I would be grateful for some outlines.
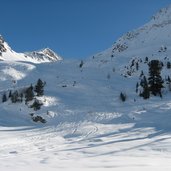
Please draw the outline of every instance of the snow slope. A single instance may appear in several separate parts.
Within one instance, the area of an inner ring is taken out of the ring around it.
[[[169,88],[166,82],[162,91],[163,97],[153,96],[146,100],[141,97],[135,92],[136,84],[141,79],[140,75],[142,70],[147,77],[148,73],[148,66],[146,56],[150,60],[157,59],[163,62],[163,68],[161,74],[163,78],[170,76],[170,70],[167,66],[167,62],[171,62],[171,49],[169,36],[171,28],[171,6],[163,9],[155,15],[151,21],[138,29],[128,33],[122,37],[110,48],[87,59],[82,62],[78,60],[61,60],[57,62],[37,64],[31,61],[16,60],[0,61],[0,97],[12,90],[16,90],[20,91],[31,84],[35,85],[39,78],[46,82],[44,96],[38,98],[43,104],[40,110],[35,111],[23,102],[21,103],[12,103],[10,99],[0,105],[0,169],[6,171],[14,170],[18,171],[27,170],[82,170],[114,170],[118,171],[131,170],[149,171],[153,170],[158,171],[162,170],[166,171],[170,171],[171,167],[171,123],[171,101]],[[30,118],[32,113],[43,117],[48,122],[44,123],[36,123]],[[126,101],[122,102],[119,97],[121,92],[125,93],[127,97]],[[138,63],[138,70],[135,64]]]

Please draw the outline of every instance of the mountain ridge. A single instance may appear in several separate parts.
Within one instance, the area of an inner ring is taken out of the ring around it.
[[[138,28],[131,31],[129,31],[118,38],[114,44],[108,49],[94,55],[94,57],[97,56],[103,56],[104,52],[104,56],[111,57],[117,56],[118,55],[122,55],[122,53],[133,50],[143,48],[147,48],[147,50],[149,46],[153,46],[155,49],[154,53],[156,53],[155,51],[159,50],[162,46],[170,46],[170,42],[171,34],[169,31],[171,28],[171,5],[168,5],[170,6],[161,9],[154,15],[152,17],[148,22]]]
[[[36,63],[53,62],[59,61],[62,60],[62,57],[49,48],[45,48],[37,51],[21,53],[18,53],[12,50],[11,48],[1,35],[0,36],[0,60],[6,61],[4,60],[11,61],[24,61]]]

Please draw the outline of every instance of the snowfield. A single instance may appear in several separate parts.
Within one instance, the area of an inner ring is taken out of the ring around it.
[[[159,60],[163,62],[163,67],[161,73],[162,78],[165,79],[170,76],[171,70],[166,64],[171,61],[171,42],[169,37],[171,36],[171,6],[161,10],[155,15],[151,21],[142,27],[126,34],[122,37],[110,48],[105,51],[81,61],[77,60],[56,60],[56,62],[49,62],[49,54],[54,54],[47,49],[42,52],[32,52],[32,60],[26,59],[12,51],[6,42],[7,52],[2,52],[2,57],[0,63],[0,98],[3,99],[4,93],[8,95],[10,91],[16,91],[20,92],[27,88],[32,84],[34,87],[39,78],[45,82],[44,95],[36,98],[42,103],[40,110],[35,111],[30,107],[33,101],[26,103],[24,100],[13,104],[10,97],[4,102],[0,99],[0,170],[5,171],[22,171],[39,170],[43,171],[64,170],[83,170],[146,171],[171,171],[171,93],[169,89],[169,85],[165,82],[162,91],[162,98],[158,96],[150,96],[150,98],[145,100],[136,93],[136,85],[140,80],[142,71],[148,77],[148,64],[146,57],[150,60]],[[47,123],[34,122],[32,117],[36,115],[43,117]],[[44,52],[48,57],[42,63],[36,58]],[[126,100],[124,103],[120,98],[121,91],[126,95]],[[10,60],[10,53],[17,55],[14,60]],[[137,91],[141,91],[140,86]]]
[[[108,125],[85,122],[86,123],[73,124],[75,123],[69,124],[68,123],[42,128],[23,127],[17,128],[7,128],[5,127],[1,128],[1,147],[0,145],[1,154],[0,158],[2,170],[16,170],[16,171],[33,169],[36,170],[93,170],[95,169],[100,170],[142,170],[159,170],[161,169],[170,171],[171,166],[170,162],[171,152],[170,145],[171,141],[169,133],[165,133],[160,130],[157,131],[153,128],[134,128],[134,124],[116,124]]]

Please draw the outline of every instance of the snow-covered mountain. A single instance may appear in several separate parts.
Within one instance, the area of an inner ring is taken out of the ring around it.
[[[24,59],[28,59],[29,63],[24,62],[22,54],[15,54],[3,40],[2,37],[0,48],[2,61],[0,63],[0,99],[2,99],[0,105],[0,150],[1,170],[8,170],[12,169],[17,171],[34,169],[41,170],[87,170],[91,168],[109,169],[118,171],[129,170],[161,170],[169,171],[171,168],[170,162],[171,156],[171,113],[171,81],[167,78],[171,76],[171,6],[160,10],[147,24],[133,31],[127,33],[117,40],[112,47],[104,51],[82,61],[78,60],[60,60],[60,62],[52,62],[36,64],[34,60],[38,58],[44,60],[41,56],[45,55],[49,61],[54,61],[55,53],[48,49],[27,53]],[[150,89],[150,66],[158,69],[156,76],[160,76],[162,80],[161,97],[159,91],[155,95]],[[139,95],[145,90],[149,90],[150,97],[146,99]],[[39,83],[43,85],[44,93],[38,90],[38,80],[40,79]],[[147,80],[149,85],[145,87],[144,76]],[[11,59],[12,54],[15,60]],[[157,64],[155,67],[151,64]]]
[[[57,54],[53,51],[51,49],[47,48],[37,51],[22,53],[18,53],[12,50],[11,48],[1,35],[0,36],[0,60],[7,61],[23,61],[35,63],[53,62],[57,61],[62,60],[62,57]]]
[[[42,49],[38,51],[28,52],[25,53],[25,57],[28,57],[36,60],[40,62],[53,62],[57,61],[62,60],[62,57],[56,54],[55,52],[48,48],[44,48],[46,49]]]
[[[157,14],[153,16],[151,20],[146,24],[139,28],[128,32],[117,40],[111,48],[102,53],[98,54],[98,55],[109,56],[116,56],[128,51],[132,56],[141,54],[142,51],[147,51],[147,54],[150,48],[150,52],[152,52],[156,54],[163,46],[170,46],[170,42],[171,34],[170,30],[171,28],[171,6],[170,6],[160,10]],[[137,50],[138,48],[138,52],[134,52]],[[141,52],[140,50],[141,48],[142,50]]]

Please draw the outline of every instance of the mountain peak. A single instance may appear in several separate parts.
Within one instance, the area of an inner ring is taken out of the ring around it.
[[[161,9],[154,15],[153,14],[152,21],[155,22],[160,23],[164,22],[169,21],[171,20],[171,5],[170,5],[166,7]]]
[[[49,48],[45,48],[37,51],[30,52],[26,52],[25,54],[30,57],[33,58],[37,59],[39,61],[48,61],[52,62],[60,60],[62,60],[62,57],[54,52],[54,51]]]
[[[63,58],[61,57],[57,54],[51,49],[47,47],[47,48],[42,49],[41,52],[45,55],[46,55],[51,58],[53,59],[60,60]]]

